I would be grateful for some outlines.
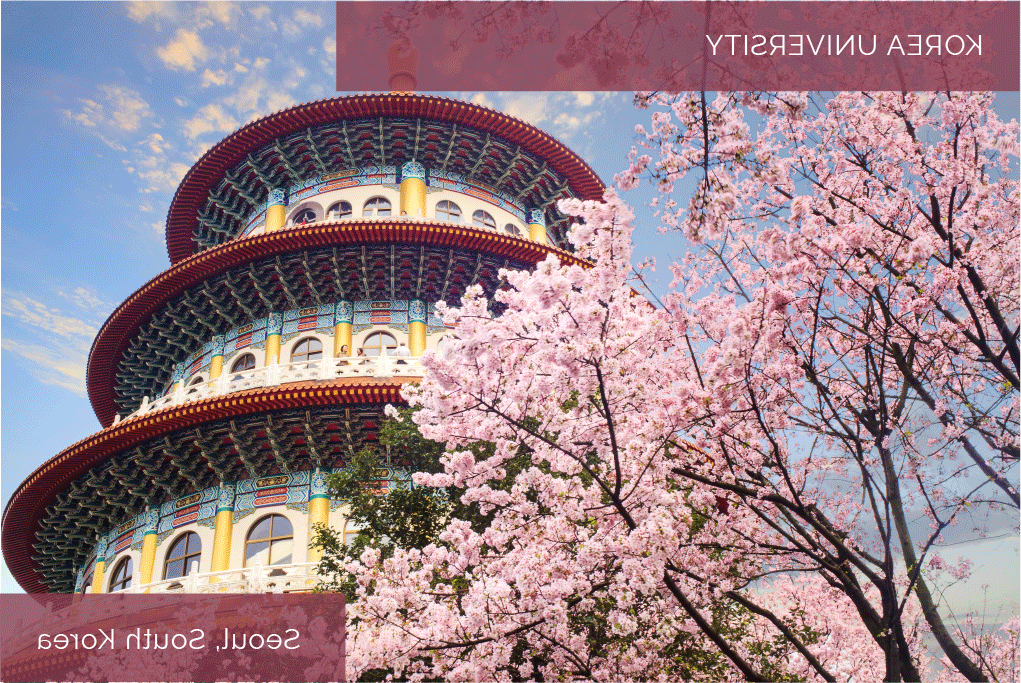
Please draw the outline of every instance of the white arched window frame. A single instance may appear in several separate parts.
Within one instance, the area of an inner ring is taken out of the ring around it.
[[[440,200],[436,206],[435,215],[438,220],[461,223],[461,209],[457,204],[449,200]]]
[[[293,562],[294,539],[294,532],[293,525],[287,517],[279,514],[270,514],[261,518],[249,529],[245,542],[245,555],[244,566],[249,567],[257,563],[266,566],[289,564]]]
[[[491,229],[496,229],[496,222],[492,215],[485,211],[481,210],[477,210],[473,212],[472,219],[472,225],[475,227],[481,227]]]
[[[133,565],[131,557],[125,557],[116,564],[110,580],[109,591],[111,593],[122,591],[131,587],[133,576]]]
[[[389,199],[381,196],[376,196],[367,200],[363,206],[363,217],[388,217],[392,215],[392,205]]]

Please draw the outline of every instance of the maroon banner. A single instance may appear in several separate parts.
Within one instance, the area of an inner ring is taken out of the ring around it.
[[[286,681],[314,683],[345,680],[345,613],[343,596],[334,594],[214,595],[163,594],[153,595],[116,593],[93,595],[1,595],[0,602],[3,618],[0,628],[0,677],[5,683],[41,681],[156,681],[177,682],[200,681]]]
[[[337,90],[342,91],[414,90],[423,91],[493,90],[526,91],[563,90],[858,90],[1018,90],[1021,7],[1017,2],[772,2],[581,2],[540,0],[521,2],[337,2]]]

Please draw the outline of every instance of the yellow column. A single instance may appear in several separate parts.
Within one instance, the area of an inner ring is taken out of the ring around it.
[[[409,341],[408,345],[409,351],[412,356],[420,356],[425,351],[426,347],[427,318],[428,310],[427,304],[423,301],[419,300],[411,300],[409,303]]]
[[[334,336],[334,358],[343,355],[350,356],[354,355],[352,351],[353,327],[351,323],[340,322],[335,325]],[[344,345],[348,348],[346,354],[342,354],[341,350]]]
[[[286,221],[285,190],[278,188],[270,190],[269,195],[265,223],[265,233],[276,231],[282,228]]]
[[[329,526],[330,504],[326,474],[317,468],[312,475],[310,483],[309,516],[309,522],[310,542],[314,535],[316,525]],[[321,549],[311,547],[311,541],[306,562],[317,563],[323,558]]]
[[[334,323],[335,321],[334,334],[334,357],[346,356],[350,357],[355,355],[353,347],[353,304],[349,301],[338,301],[335,306]],[[347,348],[346,354],[341,351],[345,345]]]
[[[93,581],[91,591],[94,594],[102,593],[102,591],[104,580],[104,568],[105,562],[102,560],[97,560],[93,573]]]
[[[221,335],[216,335],[213,340],[213,354],[210,366],[210,380],[215,380],[222,374],[224,346],[224,337]]]
[[[157,539],[157,534],[155,529],[149,530],[147,529],[143,537],[140,561],[140,584],[147,584],[152,582],[156,555]]]
[[[282,322],[282,314],[274,312],[269,314],[267,325],[266,354],[265,364],[269,365],[275,362],[280,362]]]
[[[409,351],[412,356],[421,356],[426,348],[426,324],[423,322],[409,322]]]
[[[330,500],[326,497],[314,497],[309,502],[309,521],[311,533],[314,534],[316,525],[328,526],[330,506]],[[318,563],[322,558],[322,550],[318,548],[314,548],[310,547],[308,553],[308,562],[313,563]]]
[[[210,380],[216,379],[222,374],[223,360],[222,355],[218,355],[211,358],[210,375]]]
[[[527,212],[527,217],[529,232],[529,238],[544,245],[548,243],[545,222],[544,210],[539,209],[532,209]]]
[[[234,488],[233,484],[221,483],[217,504],[217,509],[214,521],[214,537],[210,568],[211,572],[225,571],[230,569],[231,547],[233,523]],[[211,577],[213,583],[216,577]]]
[[[266,364],[268,365],[275,362],[279,362],[280,358],[281,341],[281,337],[279,333],[269,334],[266,341]]]
[[[210,570],[213,572],[224,571],[230,568],[230,564],[233,518],[233,509],[217,511],[214,523],[214,536]]]
[[[98,594],[103,592],[105,559],[108,548],[108,540],[104,537],[100,537],[97,542],[96,557],[96,561],[93,573],[92,593]]]
[[[400,184],[400,215],[412,217],[426,217],[426,200],[425,169],[419,162],[406,162],[402,167],[402,180]]]

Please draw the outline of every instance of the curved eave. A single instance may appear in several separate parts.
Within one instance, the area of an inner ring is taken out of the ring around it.
[[[13,494],[4,512],[2,523],[2,551],[9,569],[22,588],[29,593],[47,592],[48,586],[40,581],[34,547],[44,511],[70,483],[93,467],[120,452],[157,437],[217,420],[279,410],[330,405],[402,402],[400,390],[410,379],[395,378],[389,381],[367,380],[336,380],[329,382],[303,382],[244,391],[185,404],[123,421],[74,444],[46,462],[28,477]]]
[[[301,249],[356,244],[408,244],[459,248],[528,263],[537,263],[554,253],[565,265],[586,263],[568,252],[526,239],[451,223],[426,222],[402,219],[383,220],[378,218],[321,223],[235,240],[191,256],[151,280],[121,304],[104,324],[92,345],[87,372],[87,391],[95,413],[101,424],[109,427],[117,411],[115,388],[117,367],[139,328],[169,300],[205,280],[252,261]]]
[[[169,259],[175,264],[195,253],[196,246],[191,234],[197,226],[196,214],[207,199],[210,191],[222,180],[226,172],[252,153],[277,138],[311,127],[336,121],[372,117],[419,117],[477,128],[508,140],[547,162],[552,169],[565,178],[576,195],[583,199],[600,200],[605,188],[591,167],[562,143],[534,126],[487,108],[446,98],[403,94],[377,94],[329,99],[300,105],[271,115],[248,124],[212,147],[188,172],[177,189],[168,213],[166,234]]]

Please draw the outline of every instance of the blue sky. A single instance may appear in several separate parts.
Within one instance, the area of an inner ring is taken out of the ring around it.
[[[298,103],[335,95],[335,6],[331,3],[2,3],[2,180],[0,213],[2,248],[2,498],[5,503],[22,480],[46,459],[99,429],[84,390],[85,366],[92,340],[109,313],[136,289],[169,266],[164,239],[165,216],[179,180],[204,151],[238,127],[254,119]],[[550,132],[577,151],[607,180],[623,166],[635,123],[643,118],[632,109],[630,93],[453,93],[520,117]],[[4,566],[2,589],[14,589]]]
[[[84,390],[85,365],[92,340],[108,314],[137,288],[168,267],[163,230],[169,203],[180,178],[205,150],[244,123],[294,104],[335,95],[335,5],[331,3],[3,3],[0,8],[2,31],[2,137],[0,141],[0,246],[2,250],[2,327],[0,437],[3,503],[31,471],[51,456],[99,429]],[[463,93],[453,94],[517,116],[553,134],[585,158],[607,182],[625,165],[635,125],[649,116],[632,108],[630,93]],[[1017,611],[1018,542],[1012,537],[948,548],[950,560],[957,551],[972,556],[982,576],[971,585],[991,584],[988,597],[973,588],[955,602],[990,613]],[[639,213],[638,258],[680,256],[680,245],[658,235],[648,211]],[[19,590],[3,566],[0,587],[4,592]],[[1005,102],[1005,115],[1017,116],[1016,94]],[[640,205],[651,195],[647,190],[626,197]]]

